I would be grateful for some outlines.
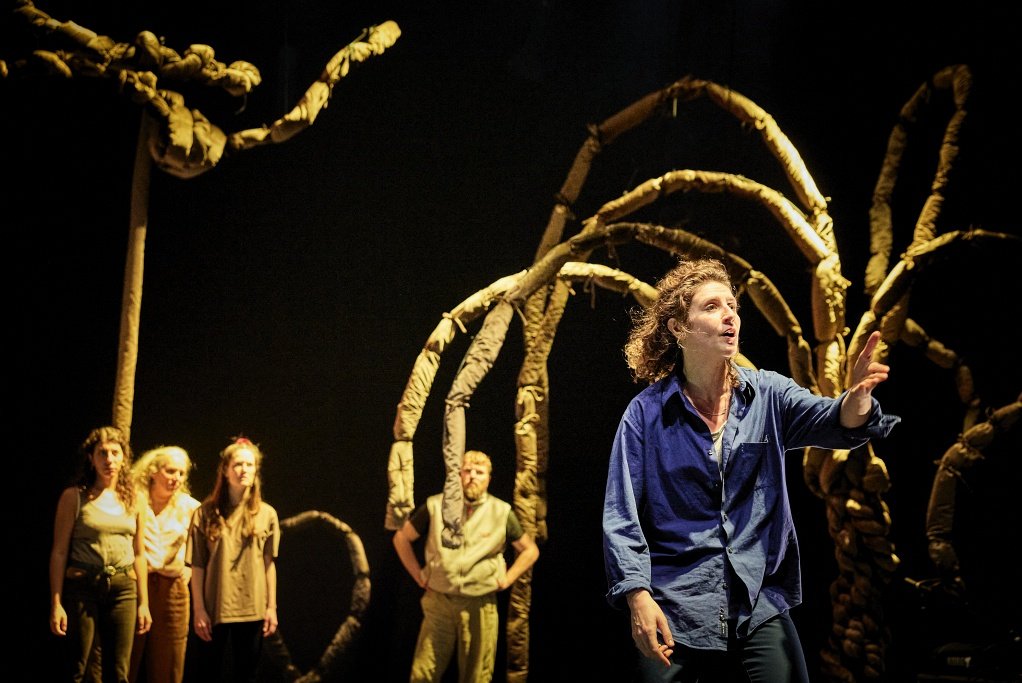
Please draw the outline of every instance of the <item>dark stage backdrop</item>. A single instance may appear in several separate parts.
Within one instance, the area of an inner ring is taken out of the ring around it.
[[[928,4],[846,3],[821,15],[818,2],[336,2],[224,3],[39,2],[41,10],[125,42],[149,29],[180,53],[191,43],[212,44],[220,61],[248,60],[261,69],[264,83],[243,101],[211,98],[201,109],[228,132],[270,123],[290,109],[332,55],[368,25],[394,19],[403,35],[389,51],[353,68],[313,127],[285,144],[247,152],[190,181],[153,171],[133,427],[134,448],[179,443],[195,458],[194,492],[209,493],[218,450],[240,432],[263,446],[265,495],[283,517],[320,509],[349,524],[366,545],[373,596],[356,644],[339,670],[337,680],[404,681],[419,622],[418,590],[402,571],[383,525],[394,410],[416,355],[443,313],[480,288],[529,266],[559,188],[590,125],[686,74],[728,85],[766,109],[795,144],[830,205],[849,291],[849,326],[865,311],[861,273],[868,257],[868,209],[889,134],[903,104],[937,69],[970,63],[975,80],[960,162],[946,203],[943,230],[975,227],[1019,234],[1014,164],[1020,150],[1017,118],[1007,104],[1018,86],[1017,12],[1006,3],[968,2],[938,13]],[[2,209],[9,318],[6,389],[15,503],[6,516],[16,529],[8,558],[14,644],[47,679],[59,649],[47,629],[47,564],[55,503],[86,431],[111,419],[131,172],[139,111],[99,81],[23,81],[12,76],[0,82],[4,176]],[[534,573],[531,680],[625,679],[633,661],[626,617],[605,604],[599,518],[609,446],[619,415],[636,390],[620,355],[632,301],[579,289],[568,308],[551,357],[549,535]],[[905,421],[878,449],[890,469],[893,533],[902,562],[888,608],[895,637],[889,664],[897,680],[911,680],[937,647],[955,641],[999,644],[1017,623],[1019,598],[1000,590],[1018,583],[1001,565],[1020,540],[1013,494],[1019,458],[990,457],[978,466],[962,503],[963,563],[983,617],[927,601],[904,580],[932,577],[924,532],[925,510],[937,460],[959,433],[961,416],[952,377],[901,347],[892,355],[893,375],[877,396]],[[979,393],[997,407],[1015,399],[1021,387],[1017,338],[1018,246],[987,253],[975,250],[929,271],[915,291],[913,316],[975,367]],[[606,147],[575,209],[580,219],[645,179],[683,168],[737,172],[791,194],[758,135],[701,101]],[[300,669],[311,667],[349,610],[352,571],[336,537],[315,530],[284,535],[279,563],[281,632]],[[715,239],[771,276],[810,333],[807,267],[764,210],[728,196],[685,196],[651,207],[644,218],[680,225]],[[514,466],[514,384],[522,352],[518,322],[468,410],[468,443],[494,456],[494,493],[510,500]],[[794,611],[812,667],[830,629],[828,587],[836,572],[822,504],[802,483],[800,458],[794,453],[789,474],[803,553],[805,604]],[[447,353],[415,439],[417,503],[440,489],[442,399],[468,342],[461,333]],[[898,188],[894,220],[904,246],[929,187],[948,104],[937,103],[933,124],[922,125]],[[748,305],[743,349],[758,365],[787,372],[783,342]],[[665,255],[634,244],[593,257],[652,280],[670,264]]]

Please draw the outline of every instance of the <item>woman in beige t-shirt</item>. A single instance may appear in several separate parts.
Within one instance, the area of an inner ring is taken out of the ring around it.
[[[246,438],[238,437],[221,452],[214,489],[193,515],[185,561],[192,569],[193,624],[196,634],[204,643],[196,660],[204,680],[232,680],[247,683],[254,682],[263,639],[277,630],[276,571],[274,562],[279,548],[280,530],[276,510],[262,500],[260,470],[263,455],[258,446]],[[232,655],[230,662],[224,661],[229,642]]]

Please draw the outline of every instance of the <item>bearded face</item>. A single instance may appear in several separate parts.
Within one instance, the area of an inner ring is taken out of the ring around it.
[[[465,498],[469,501],[475,501],[479,499],[486,493],[490,479],[490,474],[487,468],[481,465],[467,465],[461,469],[462,484]]]
[[[477,481],[471,481],[464,489],[465,498],[470,501],[477,501],[486,491],[486,485]]]

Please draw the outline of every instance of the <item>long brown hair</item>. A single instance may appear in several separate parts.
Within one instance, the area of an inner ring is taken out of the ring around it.
[[[221,451],[217,471],[216,480],[212,491],[202,504],[206,523],[205,533],[208,539],[215,540],[220,536],[226,520],[231,511],[227,473],[233,456],[238,450],[247,449],[254,453],[255,465],[255,474],[252,486],[247,489],[240,504],[244,509],[242,524],[242,537],[251,537],[255,535],[255,516],[259,509],[262,501],[261,492],[261,468],[263,454],[258,445],[243,437],[236,437],[228,446]]]
[[[656,283],[658,298],[649,308],[634,309],[631,314],[633,325],[623,349],[626,361],[636,382],[643,380],[652,383],[670,374],[682,360],[682,351],[667,326],[668,319],[674,318],[687,327],[690,306],[696,290],[706,282],[718,282],[726,286],[734,292],[732,281],[722,262],[711,257],[692,260],[681,260]],[[729,363],[729,376],[733,385],[737,380],[737,373]]]
[[[132,451],[129,443],[122,430],[113,426],[104,426],[92,429],[78,449],[81,457],[78,476],[75,483],[81,490],[86,491],[96,483],[97,473],[92,462],[92,458],[95,447],[101,443],[112,442],[119,444],[124,455],[124,460],[118,474],[115,489],[117,497],[129,512],[134,509],[135,501],[135,492],[130,471],[132,464]]]

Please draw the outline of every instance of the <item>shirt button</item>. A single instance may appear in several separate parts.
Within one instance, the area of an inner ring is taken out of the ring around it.
[[[726,590],[728,589],[728,585],[725,581],[725,583],[723,583],[723,589]]]
[[[733,548],[728,546],[727,551],[729,554],[733,554],[734,552]]]
[[[723,520],[726,521],[727,521],[728,518],[726,513],[722,513]]]

